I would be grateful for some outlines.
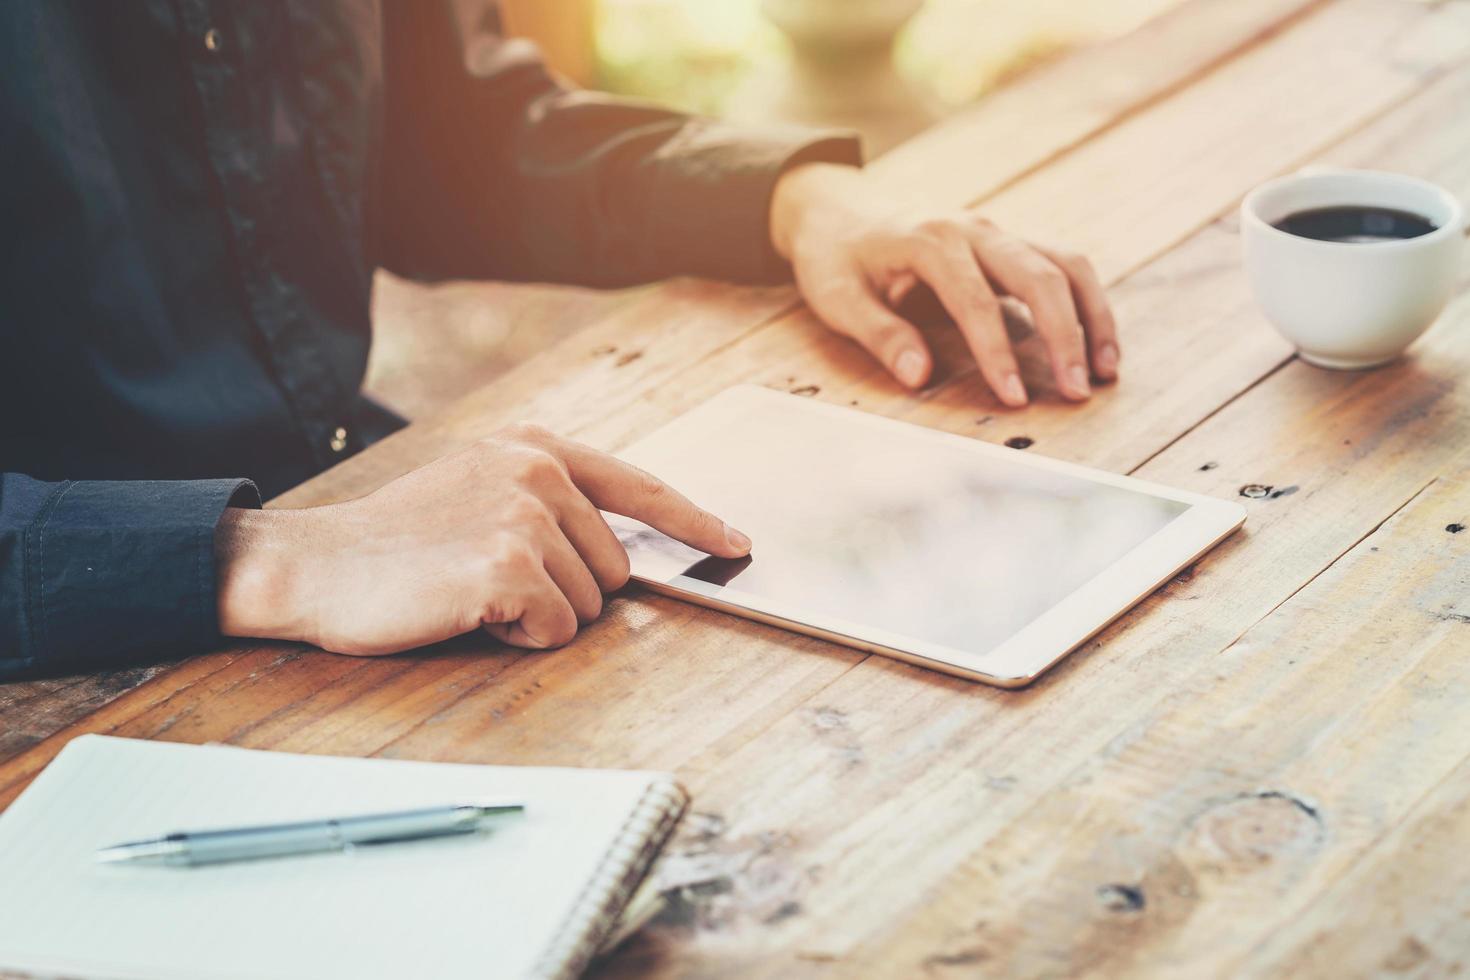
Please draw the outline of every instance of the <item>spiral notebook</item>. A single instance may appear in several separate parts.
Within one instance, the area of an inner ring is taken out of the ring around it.
[[[88,977],[231,978],[404,977],[575,977],[610,938],[620,935],[621,914],[686,805],[685,793],[667,773],[487,766],[312,756],[86,735],[73,739],[0,818],[0,970]],[[521,799],[526,812],[488,832],[305,856],[182,869],[97,865],[92,854],[100,846],[177,831],[320,818],[485,799]]]

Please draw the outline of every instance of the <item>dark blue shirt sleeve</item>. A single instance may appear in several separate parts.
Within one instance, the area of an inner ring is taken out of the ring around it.
[[[753,283],[789,282],[791,272],[769,241],[769,208],[777,179],[794,165],[807,161],[860,165],[862,152],[855,136],[782,126],[738,126],[596,92],[568,89],[550,72],[531,42],[483,33],[465,40],[458,35],[448,3],[384,4],[384,155],[380,172],[379,261],[392,271],[421,279],[482,278],[553,281],[616,287],[686,274]]]
[[[214,530],[226,506],[259,507],[259,496],[252,482],[238,479],[191,481],[68,481],[49,483],[10,473],[0,475],[0,682],[33,673],[54,673],[198,651],[218,640]]]

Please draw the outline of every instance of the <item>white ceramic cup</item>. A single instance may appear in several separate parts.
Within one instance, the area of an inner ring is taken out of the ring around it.
[[[1270,322],[1297,347],[1302,359],[1326,368],[1351,369],[1373,367],[1395,359],[1430,326],[1451,298],[1461,270],[1465,244],[1465,212],[1457,197],[1428,181],[1393,173],[1350,170],[1315,170],[1281,177],[1257,187],[1242,201],[1240,221],[1246,267],[1256,299]],[[1425,217],[1437,228],[1420,237],[1377,242],[1332,242],[1299,237],[1272,226],[1295,211],[1353,205],[1396,209]]]

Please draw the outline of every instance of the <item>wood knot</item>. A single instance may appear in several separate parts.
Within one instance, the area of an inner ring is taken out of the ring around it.
[[[865,764],[864,749],[859,736],[853,731],[846,713],[831,706],[805,710],[810,724],[816,733],[831,749],[839,760],[847,767],[856,767]]]
[[[1295,485],[1278,488],[1271,485],[1247,484],[1239,489],[1239,496],[1255,499],[1267,498],[1276,499],[1294,494],[1300,489]]]
[[[799,902],[793,900],[789,900],[782,903],[775,909],[766,915],[762,921],[769,926],[801,914],[803,908]]]
[[[1004,444],[1010,448],[1021,450],[1027,449],[1034,444],[1034,440],[1027,436],[1016,436],[1005,440]]]
[[[805,397],[811,397],[817,395],[821,390],[819,386],[811,384],[795,387],[790,390],[790,394]]]
[[[946,970],[951,967],[971,968],[991,958],[990,952],[983,947],[973,946],[949,952],[932,954],[924,959],[923,966],[926,972]]]
[[[1142,911],[1146,906],[1146,896],[1142,886],[1119,883],[1111,883],[1100,886],[1097,890],[1097,896],[1105,908],[1113,912],[1125,913]]]
[[[814,727],[821,729],[844,729],[849,728],[846,713],[833,707],[818,707],[809,713]]]
[[[1448,533],[1457,534],[1465,529],[1465,525],[1461,523],[1456,522],[1446,525],[1445,529]]]
[[[1200,472],[1204,472],[1216,469],[1219,465],[1219,463],[1215,461],[1208,461],[1201,465],[1198,469]]]
[[[1260,791],[1213,803],[1193,821],[1196,841],[1214,862],[1229,866],[1256,867],[1276,859],[1309,854],[1316,851],[1325,837],[1323,822],[1317,809],[1295,796],[1281,791]]]
[[[1398,947],[1384,960],[1382,965],[1386,970],[1397,973],[1406,973],[1417,969],[1424,965],[1433,955],[1430,949],[1414,935],[1406,935]]]

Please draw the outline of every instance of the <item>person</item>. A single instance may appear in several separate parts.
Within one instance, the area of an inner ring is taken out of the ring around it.
[[[628,559],[598,509],[630,515],[714,556],[742,556],[751,542],[651,475],[535,427],[521,424],[409,474],[358,500],[306,510],[258,510],[260,501],[334,464],[399,423],[359,394],[370,337],[369,293],[375,267],[423,280],[470,277],[619,286],[685,273],[760,284],[791,279],[826,325],[862,345],[908,388],[927,383],[932,355],[893,304],[919,282],[931,286],[960,329],[999,401],[1017,408],[1028,401],[995,298],[1010,293],[1029,305],[1065,397],[1086,399],[1090,381],[1117,375],[1118,344],[1104,292],[1084,259],[1021,242],[972,213],[916,214],[868,187],[853,137],[740,127],[561,86],[527,42],[485,37],[447,1],[297,0],[234,4],[205,0],[15,0],[0,6],[0,143],[6,147],[4,313],[0,370],[0,678],[100,667],[203,650],[224,636],[297,639],[340,653],[381,655],[483,628],[507,644],[543,649],[566,643],[628,577]]]

